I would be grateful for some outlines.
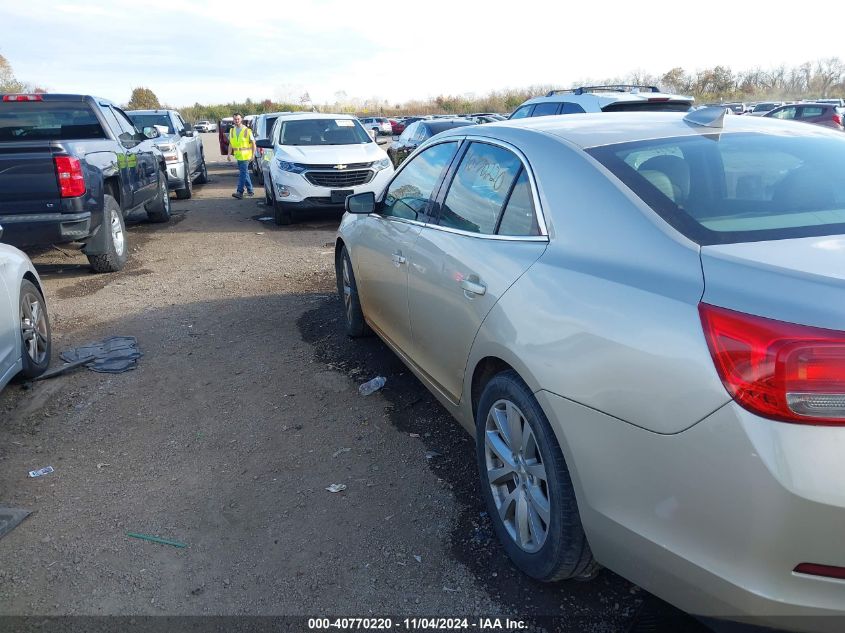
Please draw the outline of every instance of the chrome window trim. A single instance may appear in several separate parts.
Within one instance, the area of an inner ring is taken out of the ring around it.
[[[550,241],[548,235],[528,236],[515,236],[491,234],[484,234],[456,229],[449,227],[445,227],[435,224],[427,223],[424,227],[458,235],[480,239],[503,241],[543,242],[546,243]]]

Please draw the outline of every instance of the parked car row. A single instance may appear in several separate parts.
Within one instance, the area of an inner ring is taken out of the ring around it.
[[[418,144],[379,188],[349,196],[336,241],[337,284],[349,337],[376,332],[474,438],[483,494],[496,534],[515,565],[537,580],[589,579],[604,565],[690,613],[717,618],[754,618],[755,625],[838,631],[845,613],[845,559],[839,533],[845,520],[845,461],[845,304],[840,266],[845,242],[845,182],[838,172],[845,159],[845,136],[821,127],[796,125],[773,117],[727,117],[724,107],[690,110],[690,103],[673,97],[659,112],[642,112],[662,102],[570,94],[532,100],[520,116],[496,125],[453,126]],[[540,109],[577,104],[598,113],[520,121]]]
[[[181,199],[191,195],[193,181],[205,182],[207,176],[202,143],[177,112],[169,110],[125,111],[108,101],[88,95],[51,94],[5,94],[0,101],[0,240],[6,244],[0,244],[0,389],[17,373],[33,379],[49,367],[51,343],[48,311],[41,282],[28,257],[19,248],[79,241],[94,273],[121,271],[130,253],[124,218],[134,210],[144,210],[150,222],[168,222],[171,211],[168,187],[173,188]]]

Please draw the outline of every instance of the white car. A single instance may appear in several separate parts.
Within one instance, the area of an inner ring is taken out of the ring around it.
[[[18,373],[29,379],[41,375],[49,367],[51,348],[51,334],[47,308],[39,277],[27,255],[10,245],[0,243],[0,390]]]
[[[335,208],[342,213],[347,195],[368,192],[380,193],[394,173],[392,162],[353,115],[307,113],[280,114],[275,123],[270,137],[257,142],[258,147],[265,150],[265,159],[262,164],[266,205],[273,207],[275,220],[278,225],[290,224],[298,210]]]
[[[384,117],[367,117],[359,119],[359,120],[366,130],[374,130],[377,135],[392,135],[392,126],[389,119]]]

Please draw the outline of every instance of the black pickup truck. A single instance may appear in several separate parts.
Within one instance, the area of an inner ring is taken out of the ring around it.
[[[21,247],[83,241],[83,250],[95,272],[113,272],[121,269],[127,260],[128,250],[124,219],[129,212],[143,207],[152,222],[166,222],[171,217],[164,157],[153,143],[159,134],[155,127],[139,131],[123,111],[108,101],[91,96],[51,94],[5,94],[0,100],[0,225],[3,229],[2,241]]]

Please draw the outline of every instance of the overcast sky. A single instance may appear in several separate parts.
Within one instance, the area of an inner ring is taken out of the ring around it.
[[[134,86],[149,86],[163,102],[176,106],[265,99],[296,99],[307,90],[315,103],[334,102],[339,91],[361,99],[379,97],[393,103],[445,94],[485,93],[491,90],[540,84],[567,87],[575,82],[625,76],[636,70],[659,75],[677,65],[690,72],[722,64],[735,71],[797,64],[845,54],[837,11],[824,15],[815,10],[777,10],[757,2],[691,2],[682,0],[577,2],[495,1],[406,1],[266,0],[201,2],[194,0],[0,0],[0,53],[8,59],[19,79],[45,87],[52,92],[92,93],[120,103],[127,101]]]

